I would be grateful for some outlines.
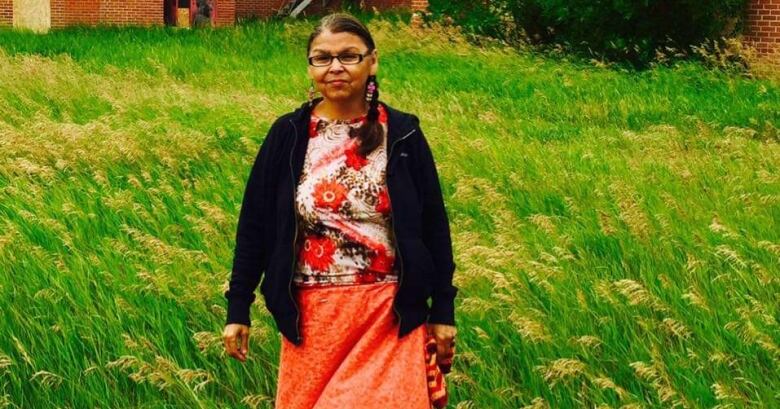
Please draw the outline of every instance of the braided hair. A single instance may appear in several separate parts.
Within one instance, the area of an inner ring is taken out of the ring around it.
[[[380,145],[384,138],[384,129],[379,120],[379,86],[375,75],[369,75],[366,85],[366,94],[371,81],[376,85],[369,101],[369,108],[366,120],[359,128],[350,128],[350,136],[357,137],[360,144],[356,152],[364,158]],[[368,52],[372,52],[375,48],[375,44],[371,35],[366,26],[354,16],[345,12],[336,12],[322,18],[309,37],[307,48],[307,56],[310,51],[313,40],[325,30],[335,33],[346,32],[354,34],[362,39],[364,43],[368,48]]]

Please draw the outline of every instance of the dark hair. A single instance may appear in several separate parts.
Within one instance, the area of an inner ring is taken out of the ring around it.
[[[358,137],[359,143],[358,153],[362,156],[366,156],[381,144],[384,137],[384,129],[379,122],[379,84],[374,75],[369,75],[366,85],[371,81],[375,82],[376,87],[369,102],[369,109],[366,121],[357,129],[351,128],[349,133]],[[325,30],[335,33],[348,32],[360,37],[370,52],[376,48],[372,37],[367,28],[363,23],[351,14],[344,12],[336,12],[322,18],[309,37],[307,47],[307,57],[310,51],[313,40]]]

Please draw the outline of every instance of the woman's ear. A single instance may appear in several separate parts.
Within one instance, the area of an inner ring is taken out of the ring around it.
[[[372,60],[372,62],[370,68],[370,75],[376,75],[378,68],[378,53],[377,49],[374,49],[370,55]]]

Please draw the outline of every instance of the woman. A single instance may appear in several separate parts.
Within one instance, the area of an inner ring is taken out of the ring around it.
[[[307,50],[310,79],[309,102],[275,120],[262,145],[250,173],[239,217],[233,271],[225,296],[228,300],[227,323],[223,334],[227,354],[243,362],[248,354],[249,312],[262,272],[266,274],[260,285],[265,304],[282,334],[276,406],[285,409],[378,407],[414,409],[445,406],[447,398],[443,375],[449,371],[455,343],[454,299],[458,289],[452,283],[454,268],[450,232],[433,156],[415,115],[400,111],[378,100],[378,55],[373,39],[364,25],[346,12],[325,16],[309,38]],[[322,95],[314,99],[314,83]]]

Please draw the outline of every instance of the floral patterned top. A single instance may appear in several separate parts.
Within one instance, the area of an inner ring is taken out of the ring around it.
[[[358,128],[366,119],[366,115],[348,120],[333,120],[311,113],[309,139],[301,178],[297,187],[295,205],[300,222],[297,249],[298,255],[293,280],[296,285],[308,287],[334,285],[364,284],[399,280],[394,261],[395,247],[392,235],[390,206],[386,183],[386,139],[365,158],[357,153],[358,138],[349,134],[349,128]],[[387,135],[387,115],[381,103],[379,109],[379,120]]]

